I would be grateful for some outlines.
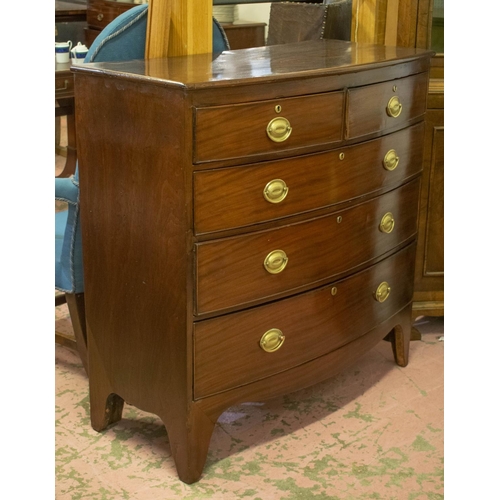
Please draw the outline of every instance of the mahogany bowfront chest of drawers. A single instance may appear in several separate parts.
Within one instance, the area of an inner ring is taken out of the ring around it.
[[[391,341],[396,362],[403,367],[408,361],[419,192],[430,51],[323,40],[188,57],[87,65],[75,68],[77,126],[79,131],[81,207],[89,352],[89,373],[92,427],[99,430],[120,419],[124,401],[160,416],[165,424],[179,477],[187,483],[197,481],[202,473],[214,425],[225,408],[243,401],[257,401],[281,395],[332,377],[384,338]]]

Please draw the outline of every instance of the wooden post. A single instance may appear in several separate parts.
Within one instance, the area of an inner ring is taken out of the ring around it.
[[[172,0],[149,0],[145,53],[145,59],[164,57],[168,56],[168,50],[171,12],[172,6]]]
[[[149,0],[148,22],[145,57],[146,59],[208,53],[212,53],[212,0]]]

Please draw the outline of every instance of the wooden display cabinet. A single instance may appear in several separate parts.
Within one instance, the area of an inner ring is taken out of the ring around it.
[[[413,312],[414,318],[421,315],[434,316],[444,316],[444,77],[444,57],[440,55],[433,58],[432,62],[425,127],[424,157],[422,183],[420,199],[420,207]]]

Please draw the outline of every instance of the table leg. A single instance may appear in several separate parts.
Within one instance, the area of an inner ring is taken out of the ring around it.
[[[69,177],[75,173],[77,160],[76,137],[76,132],[74,108],[74,98],[66,98],[62,99],[58,99],[57,102],[60,106],[55,108],[55,114],[56,118],[62,116],[67,116],[67,135],[66,160],[64,168],[56,177]]]

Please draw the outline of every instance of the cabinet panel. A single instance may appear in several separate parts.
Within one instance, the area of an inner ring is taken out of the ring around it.
[[[444,276],[444,126],[434,126],[433,130],[432,145],[432,153],[430,166],[429,191],[427,210],[427,220],[424,265],[423,276]],[[432,110],[429,113],[429,121],[442,121],[444,112]]]
[[[415,286],[413,302],[413,315],[444,315],[444,309],[444,89],[442,80],[431,80],[431,91],[429,95],[429,105],[433,108],[427,110],[425,124],[424,156],[419,215],[418,240],[415,275]]]

